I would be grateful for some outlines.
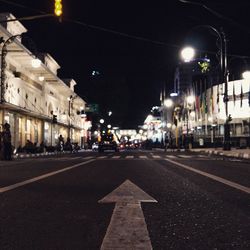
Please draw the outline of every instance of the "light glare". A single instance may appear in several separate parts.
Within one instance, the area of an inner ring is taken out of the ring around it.
[[[181,57],[183,58],[184,62],[189,62],[194,58],[195,52],[193,48],[191,47],[188,47],[184,48],[181,52]]]

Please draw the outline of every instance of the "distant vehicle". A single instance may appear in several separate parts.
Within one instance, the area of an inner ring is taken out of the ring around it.
[[[120,149],[131,150],[137,149],[141,147],[141,144],[136,140],[134,141],[128,141],[120,143]]]
[[[92,145],[92,150],[94,151],[98,151],[99,146],[97,142],[94,142]]]
[[[135,149],[134,144],[132,142],[128,141],[127,143],[126,141],[125,148],[129,150],[130,149]]]
[[[99,152],[104,152],[106,150],[114,150],[116,152],[120,151],[118,150],[118,146],[115,140],[114,141],[114,137],[113,134],[105,134],[101,136],[101,141],[99,142],[98,149]]]

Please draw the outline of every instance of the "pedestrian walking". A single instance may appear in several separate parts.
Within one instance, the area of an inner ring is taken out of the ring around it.
[[[12,152],[11,138],[10,125],[7,123],[6,122],[3,126],[3,132],[1,134],[1,148],[3,160],[11,160]]]
[[[58,139],[58,151],[63,152],[64,148],[64,139],[62,135],[60,135]]]

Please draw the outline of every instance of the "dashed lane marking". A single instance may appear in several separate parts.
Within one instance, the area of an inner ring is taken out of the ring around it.
[[[149,157],[142,155],[140,155],[139,158],[142,159],[147,159]]]
[[[191,158],[193,156],[187,155],[178,155],[178,157],[183,158]]]
[[[162,158],[161,156],[157,155],[152,155],[153,158],[157,159]]]
[[[15,183],[15,184],[0,188],[0,193],[3,193],[26,185],[49,177],[66,171],[76,168],[80,166],[85,165],[89,163],[94,161],[94,159],[87,161],[72,165],[73,166],[68,167],[55,171],[39,176],[35,177],[36,178],[28,179],[28,180],[17,183]]]
[[[85,156],[87,157],[82,157],[82,159],[87,160],[89,159],[93,159],[93,156]]]
[[[168,158],[177,159],[177,157],[173,155],[167,155],[166,158]]]
[[[165,160],[169,162],[185,169],[196,173],[206,177],[214,180],[218,182],[222,183],[226,185],[234,188],[244,192],[250,194],[250,188],[244,186],[234,182],[228,180],[203,171],[196,169],[193,168],[189,166],[172,160],[165,158]]]
[[[112,159],[119,159],[121,157],[119,156],[113,156]]]
[[[100,156],[96,158],[100,159],[104,159],[108,157],[106,156]]]
[[[134,156],[127,156],[124,158],[129,159],[134,159]]]

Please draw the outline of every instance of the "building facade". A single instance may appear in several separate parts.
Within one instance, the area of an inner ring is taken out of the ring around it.
[[[22,44],[22,39],[25,35],[26,29],[19,21],[12,21],[0,24],[1,50],[1,88],[0,117],[1,131],[3,124],[8,123],[11,125],[12,145],[16,148],[23,147],[28,140],[34,143],[43,143],[53,146],[57,144],[57,139],[61,133],[65,140],[69,137],[71,141],[82,145],[87,139],[87,134],[91,124],[82,115],[85,109],[86,102],[74,92],[74,87],[77,83],[72,79],[61,80],[57,75],[57,72],[60,67],[56,61],[48,54],[35,54]],[[0,14],[0,20],[16,19],[13,15],[8,13]]]

